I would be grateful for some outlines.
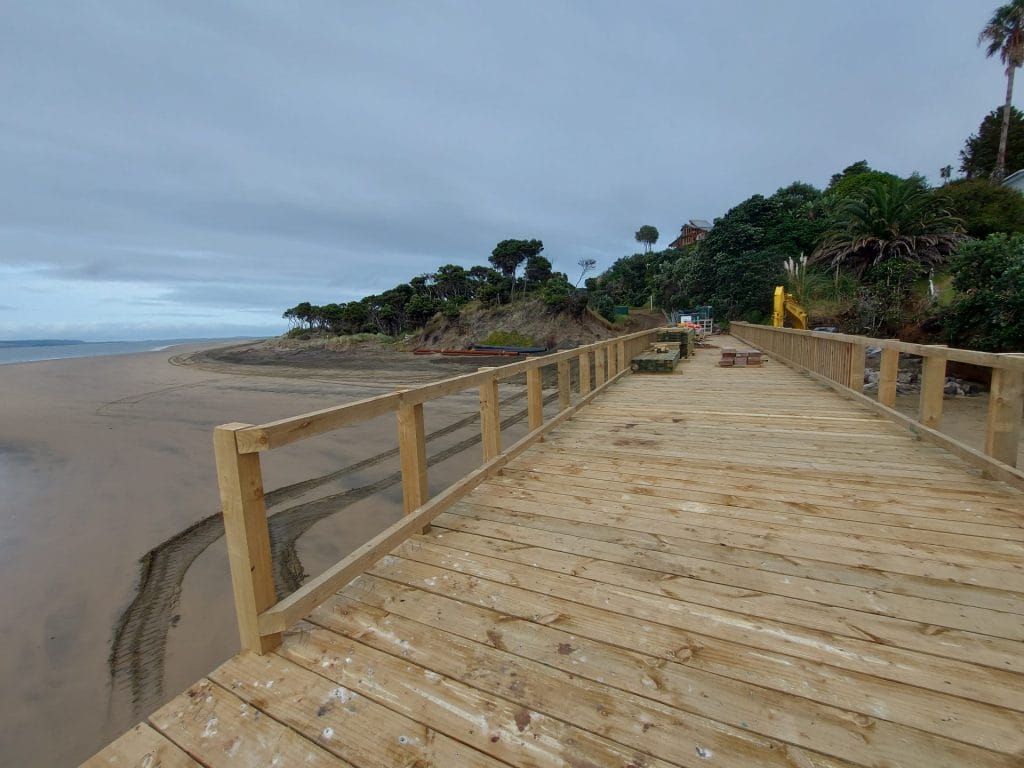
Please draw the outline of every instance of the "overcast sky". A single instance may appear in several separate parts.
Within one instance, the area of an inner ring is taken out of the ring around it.
[[[1001,104],[1006,84],[999,61],[986,59],[975,38],[998,0],[696,0],[612,2],[460,2],[140,0],[12,0],[4,4],[0,53],[0,338],[131,339],[280,333],[282,310],[304,300],[320,303],[357,299],[448,263],[483,264],[496,242],[509,237],[541,238],[555,267],[575,277],[579,258],[594,257],[600,270],[637,249],[632,234],[643,224],[655,225],[665,246],[688,218],[715,218],[747,197],[800,180],[824,187],[830,175],[858,159],[900,174],[920,171],[935,181],[988,111]]]

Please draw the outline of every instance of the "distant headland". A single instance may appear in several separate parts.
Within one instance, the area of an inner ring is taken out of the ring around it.
[[[60,346],[84,344],[87,342],[80,340],[56,339],[36,339],[32,340],[0,340],[0,348],[46,347],[49,346]]]

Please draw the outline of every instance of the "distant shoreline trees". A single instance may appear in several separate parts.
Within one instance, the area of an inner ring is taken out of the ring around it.
[[[537,295],[551,310],[579,312],[586,308],[586,293],[572,286],[564,273],[554,271],[550,260],[542,255],[543,241],[536,239],[521,240],[509,239],[498,242],[489,259],[492,266],[477,265],[467,268],[453,264],[443,265],[434,272],[420,275],[379,294],[371,295],[357,301],[319,305],[303,302],[284,311],[283,316],[288,321],[292,331],[301,333],[324,332],[340,335],[375,333],[394,336],[422,327],[439,313],[451,320],[457,319],[463,306],[473,301],[486,305],[511,302],[518,296]],[[522,278],[516,275],[522,265]]]

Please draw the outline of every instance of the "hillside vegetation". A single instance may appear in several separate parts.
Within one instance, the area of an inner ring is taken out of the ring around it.
[[[1024,350],[1024,216],[1024,195],[988,179],[997,154],[999,110],[989,114],[961,152],[963,179],[952,180],[951,165],[941,170],[943,185],[932,188],[922,175],[899,176],[859,161],[834,174],[824,189],[796,181],[768,196],[754,194],[719,217],[704,238],[682,249],[653,250],[660,234],[652,225],[643,225],[634,236],[645,252],[622,256],[602,273],[586,278],[596,266],[594,259],[580,258],[573,277],[554,270],[540,239],[507,239],[497,243],[485,265],[446,264],[381,293],[350,302],[319,305],[303,302],[285,311],[293,336],[375,334],[421,346],[457,347],[475,343],[496,331],[514,332],[533,339],[539,345],[553,346],[626,329],[614,323],[616,305],[648,306],[659,312],[708,305],[719,322],[737,319],[763,323],[770,317],[773,288],[783,283],[807,309],[812,323],[872,336],[897,336],[997,351]],[[1006,161],[1009,168],[1024,166],[1024,114],[1012,110]],[[603,327],[594,314],[609,322]]]

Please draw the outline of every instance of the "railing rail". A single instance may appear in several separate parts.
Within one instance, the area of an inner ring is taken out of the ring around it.
[[[993,353],[842,334],[816,332],[735,322],[730,324],[730,334],[837,387],[909,427],[922,436],[942,445],[983,469],[988,475],[1019,485],[1024,484],[1024,473],[1015,470],[1021,436],[1021,421],[1024,408],[1024,354]],[[967,363],[992,369],[984,453],[979,452],[939,432],[942,419],[947,361]],[[921,387],[917,419],[912,419],[895,411],[898,364],[900,352],[922,356]],[[876,402],[863,394],[864,356],[868,346],[881,348],[878,394]]]
[[[558,353],[475,372],[408,389],[258,425],[234,423],[217,427],[213,437],[241,647],[262,654],[279,645],[281,633],[415,532],[422,530],[440,514],[628,371],[627,362],[649,346],[658,330],[652,329]],[[276,599],[260,459],[261,453],[391,413],[396,413],[403,496],[404,517],[281,601]],[[436,496],[429,499],[424,413],[424,403],[474,388],[478,388],[483,464]],[[529,432],[521,439],[503,451],[498,393],[499,382],[524,374],[526,378]],[[542,368],[557,366],[558,414],[546,421],[543,414]],[[570,386],[570,363],[578,360],[579,380],[577,403],[573,404]]]

